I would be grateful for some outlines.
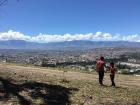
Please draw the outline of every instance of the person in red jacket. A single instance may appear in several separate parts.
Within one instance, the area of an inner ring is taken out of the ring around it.
[[[96,64],[96,69],[98,73],[99,79],[99,84],[102,85],[103,85],[104,71],[104,67],[106,67],[104,60],[104,57],[100,57],[100,61],[99,59]]]
[[[114,68],[114,63],[115,62],[111,61],[109,67],[110,75],[110,79],[112,83],[111,87],[112,86],[115,86],[114,77],[115,79],[115,72],[117,71],[115,67]]]

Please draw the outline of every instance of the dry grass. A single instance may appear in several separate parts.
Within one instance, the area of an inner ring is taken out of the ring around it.
[[[0,65],[0,105],[19,105],[17,104],[25,105],[24,102],[28,105],[140,105],[140,77],[133,76],[127,75],[121,75],[117,74],[116,77],[116,82],[117,86],[116,88],[108,86],[110,85],[109,75],[107,74],[106,74],[104,82],[105,86],[99,86],[97,82],[97,74],[95,73],[91,74],[81,73],[70,71],[66,72],[64,76],[63,71],[46,69],[44,68],[27,67],[11,65],[2,65],[4,64]]]

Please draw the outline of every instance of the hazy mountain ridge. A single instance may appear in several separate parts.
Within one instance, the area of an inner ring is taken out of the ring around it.
[[[7,41],[0,41],[0,49],[38,49],[53,50],[58,50],[63,49],[61,50],[65,49],[67,50],[82,49],[90,49],[95,48],[110,47],[133,47],[140,48],[140,42],[136,42],[120,41],[85,41],[81,40],[79,41],[73,41],[57,42],[44,43],[30,42],[22,40],[9,40]]]

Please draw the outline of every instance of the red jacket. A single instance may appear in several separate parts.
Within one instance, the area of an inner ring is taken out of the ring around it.
[[[99,71],[104,71],[105,62],[101,60],[97,61],[96,65],[96,69]]]

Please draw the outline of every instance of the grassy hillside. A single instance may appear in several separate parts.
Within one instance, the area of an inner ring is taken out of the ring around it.
[[[106,74],[104,82],[105,86],[99,86],[98,83],[98,77],[96,73],[89,74],[85,73],[75,72],[72,71],[64,72],[63,71],[47,69],[43,68],[27,67],[11,65],[0,64],[0,105],[140,105],[140,77],[138,76],[121,75],[119,74],[116,75],[116,81],[117,87],[115,88],[110,86],[109,74]]]

